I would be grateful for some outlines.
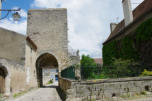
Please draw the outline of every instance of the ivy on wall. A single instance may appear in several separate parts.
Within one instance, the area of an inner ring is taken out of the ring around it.
[[[147,20],[137,27],[136,31],[135,32],[135,36],[129,36],[129,35],[124,37],[119,40],[114,40],[110,42],[109,42],[103,46],[103,61],[104,65],[112,65],[112,62],[113,58],[126,60],[127,59],[134,60],[136,62],[140,60],[139,54],[141,54],[138,51],[138,47],[140,47],[142,42],[143,42],[147,41],[152,40],[152,18],[151,18]]]
[[[120,50],[119,48],[120,53],[119,58],[126,60],[127,59],[138,60],[139,58],[138,57],[138,53],[135,47],[133,47],[134,45],[134,41],[132,37],[131,36],[128,36],[124,37],[124,38],[120,40]]]
[[[140,25],[136,30],[136,39],[139,45],[141,43],[139,42],[145,41],[152,40],[152,18],[151,18],[147,20]]]
[[[117,41],[113,40],[115,41],[112,41],[103,46],[103,63],[107,65],[110,65],[112,63],[112,59],[118,57],[118,53],[117,49],[116,45],[117,47]]]
[[[111,42],[110,42],[107,44],[103,46],[103,63],[106,65],[112,65],[113,60],[114,58],[116,59],[120,59],[120,58],[124,60],[129,59],[133,60],[137,60],[138,58],[138,54],[136,50],[133,46],[134,41],[133,40],[130,36],[128,36],[123,38],[120,40],[115,40]]]

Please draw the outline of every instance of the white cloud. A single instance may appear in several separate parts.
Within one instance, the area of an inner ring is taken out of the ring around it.
[[[118,23],[123,17],[122,7],[121,0],[33,0],[35,1],[31,4],[33,8],[37,7],[38,8],[54,8],[59,7],[68,9],[68,18],[69,36],[70,46],[71,46],[75,49],[79,49],[81,54],[88,54],[93,57],[101,57],[102,55],[102,44],[106,39],[109,36],[110,32],[109,24],[112,22],[116,22]],[[0,23],[0,27],[2,27],[24,34],[26,34],[26,28],[27,24],[26,20],[27,16],[27,12],[26,11],[22,9],[20,12],[20,16],[21,15],[23,19],[19,22],[13,22],[12,19],[6,19],[1,21]],[[134,10],[134,8],[139,5],[133,3],[140,3],[144,0],[132,0],[132,5]],[[15,7],[13,8],[17,8],[19,7]],[[119,18],[119,19],[116,18],[120,17]]]
[[[11,17],[7,19],[7,18],[0,21],[0,27],[14,31],[25,35],[26,34],[27,22],[27,11],[26,11],[23,9],[22,8],[19,12],[19,13],[21,17],[22,18],[18,21],[13,21],[13,18]],[[20,7],[14,7],[11,9],[17,9]]]
[[[99,43],[108,36],[105,30],[104,32],[104,29],[106,29],[104,23],[105,25],[105,21],[102,21],[102,18],[105,19],[103,10],[107,11],[106,8],[108,8],[109,5],[108,5],[107,1],[110,2],[107,0],[69,0],[35,0],[33,5],[32,5],[33,7],[48,8],[60,7],[67,8],[68,10],[68,14],[69,36],[70,46],[71,46],[75,49],[79,49],[81,54],[89,54],[94,57],[101,57],[101,48],[99,47]],[[103,6],[103,2],[107,2],[104,4]]]
[[[22,17],[27,18],[27,12],[23,9],[22,8],[20,12],[19,12],[21,16]]]
[[[13,31],[18,32],[25,35],[26,33],[26,31],[27,21],[25,20],[19,22],[15,22],[11,19],[7,19],[0,21],[0,27],[8,29]]]
[[[75,49],[79,49],[81,54],[88,54],[92,56],[93,57],[101,57],[102,55],[102,51],[101,53],[102,48],[102,44],[108,36],[109,36],[110,32],[109,24],[112,22],[119,22],[123,17],[122,7],[121,0],[34,0],[34,2],[32,5],[32,7],[44,8],[53,8],[60,7],[67,8],[68,10],[68,18],[69,36],[70,46],[71,46]],[[144,0],[132,0],[132,3],[139,3],[143,1]],[[132,4],[134,9],[138,4]],[[116,18],[119,17],[119,19]]]

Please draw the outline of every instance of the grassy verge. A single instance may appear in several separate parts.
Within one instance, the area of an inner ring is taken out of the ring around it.
[[[13,97],[16,98],[22,96],[27,93],[37,88],[29,88],[28,90],[22,91],[18,93],[13,94]]]

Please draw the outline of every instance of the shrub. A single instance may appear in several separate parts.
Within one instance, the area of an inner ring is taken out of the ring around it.
[[[52,84],[53,82],[52,78],[51,80],[49,80],[47,84]]]
[[[141,75],[142,76],[152,76],[152,71],[149,71],[145,69],[144,70]]]
[[[138,76],[141,72],[141,70],[136,71],[138,70],[135,68],[138,68],[138,63],[134,62],[134,60],[128,60],[130,59],[125,60],[121,59],[117,59],[113,58],[113,61],[111,65],[104,66],[103,68],[103,72],[106,77],[111,78],[125,77],[129,77]]]
[[[83,55],[82,54],[81,65],[81,70],[82,78],[87,79],[89,79],[93,77],[94,76],[94,72],[96,69],[96,64],[92,58],[88,55],[87,56]]]

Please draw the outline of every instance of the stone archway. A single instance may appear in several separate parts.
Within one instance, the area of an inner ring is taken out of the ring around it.
[[[53,68],[51,69],[56,68],[58,69],[59,65],[58,67],[58,62],[55,56],[49,53],[45,53],[41,55],[37,58],[36,63],[36,70],[37,78],[38,86],[41,87],[43,86],[43,73],[42,73],[44,68]]]
[[[6,92],[7,86],[6,88],[7,82],[6,77],[8,76],[8,72],[6,68],[4,66],[0,66],[0,93],[2,94],[6,93]]]

